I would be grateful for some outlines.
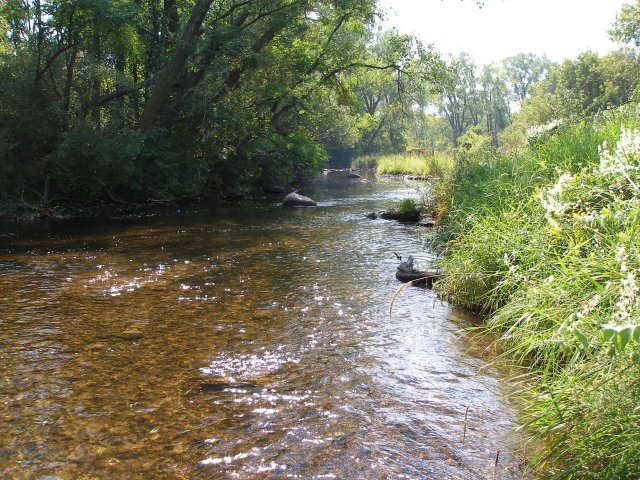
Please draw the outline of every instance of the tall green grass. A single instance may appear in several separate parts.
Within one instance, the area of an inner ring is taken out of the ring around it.
[[[378,174],[385,175],[410,175],[425,176],[444,177],[451,174],[454,168],[455,162],[452,156],[442,153],[436,153],[435,155],[429,156],[418,156],[402,154],[396,155],[374,156],[368,156],[356,158],[353,162],[351,167],[358,168],[371,168],[375,167]]]
[[[374,169],[377,167],[378,161],[380,157],[375,155],[365,155],[367,156],[362,156],[354,158],[351,164],[351,168],[370,169]]]
[[[447,211],[446,252],[439,265],[445,274],[438,287],[442,295],[461,306],[483,310],[487,315],[487,328],[496,332],[505,356],[527,370],[528,384],[524,414],[529,432],[542,441],[543,448],[531,464],[553,478],[640,478],[640,280],[634,277],[640,269],[640,132],[631,131],[627,142],[620,138],[624,130],[640,127],[637,111],[630,108],[567,127],[516,155],[486,156],[462,159],[444,190],[450,195],[443,202]],[[613,168],[605,159],[614,157]]]

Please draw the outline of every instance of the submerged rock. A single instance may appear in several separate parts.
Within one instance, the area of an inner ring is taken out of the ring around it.
[[[412,256],[409,256],[407,260],[401,263],[398,267],[396,273],[396,278],[403,282],[413,282],[414,285],[428,286],[430,289],[435,281],[439,279],[440,275],[438,271],[434,269],[420,270],[416,269],[414,265],[414,260]]]
[[[430,176],[418,175],[406,175],[403,177],[405,181],[406,180],[426,181],[433,179],[434,178]]]
[[[432,218],[421,218],[420,222],[419,220],[419,225],[423,227],[425,227],[432,228],[436,226],[436,221]]]
[[[240,382],[231,381],[227,379],[213,379],[213,380],[201,383],[199,386],[200,391],[205,392],[223,392],[230,389],[261,390],[265,388],[257,383],[248,381]]]
[[[396,220],[402,222],[418,222],[420,219],[420,212],[416,211],[411,211],[405,212],[398,210],[394,209],[390,209],[381,213],[380,216],[381,218],[389,220]]]
[[[349,173],[348,176],[349,179],[360,179],[361,177],[361,176],[355,173]]]
[[[299,194],[295,192],[291,192],[282,200],[282,205],[286,207],[310,207],[317,206],[317,202],[308,197]]]

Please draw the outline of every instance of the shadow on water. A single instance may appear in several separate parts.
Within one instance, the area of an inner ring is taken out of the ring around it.
[[[481,345],[470,346],[463,330],[472,320],[439,301],[432,292],[415,288],[405,290],[395,303],[393,317],[388,316],[389,301],[399,284],[393,277],[397,262],[392,252],[417,255],[421,262],[431,261],[426,230],[382,220],[368,220],[365,214],[417,193],[414,187],[399,181],[355,182],[340,178],[319,183],[310,193],[320,202],[316,209],[285,210],[273,199],[214,209],[201,208],[176,215],[114,220],[89,225],[72,222],[48,225],[46,232],[20,232],[0,238],[0,355],[3,367],[0,436],[0,477],[23,479],[56,476],[62,478],[361,478],[515,478],[514,411],[505,400],[499,371]],[[500,449],[500,463],[495,465],[496,450]]]

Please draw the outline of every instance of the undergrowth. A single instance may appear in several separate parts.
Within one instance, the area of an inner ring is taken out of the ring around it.
[[[629,107],[587,121],[564,127],[518,154],[495,156],[485,154],[461,159],[449,181],[442,188],[449,196],[441,200],[440,208],[447,213],[443,256],[439,266],[445,275],[436,288],[455,304],[485,311],[488,329],[497,332],[504,355],[530,372],[525,412],[527,431],[544,446],[530,464],[555,478],[639,478],[640,472],[640,279],[635,279],[640,266],[640,119],[637,110]]]

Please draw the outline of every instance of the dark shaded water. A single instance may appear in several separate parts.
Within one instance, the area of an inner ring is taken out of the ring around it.
[[[514,412],[503,398],[505,388],[482,343],[472,343],[461,330],[472,321],[438,300],[432,292],[409,287],[396,299],[392,318],[388,313],[390,300],[396,288],[394,251],[428,261],[426,230],[363,216],[416,193],[408,184],[392,181],[361,183],[339,178],[319,184],[312,193],[321,203],[316,209],[285,210],[273,200],[175,215],[100,222],[63,223],[27,232],[4,232],[0,240],[0,417],[0,478],[29,479],[52,475],[63,479],[102,478],[156,479],[281,478],[389,479],[402,478],[512,478]],[[463,443],[464,413],[469,405],[467,436]],[[495,464],[497,448],[502,449],[497,470]]]

